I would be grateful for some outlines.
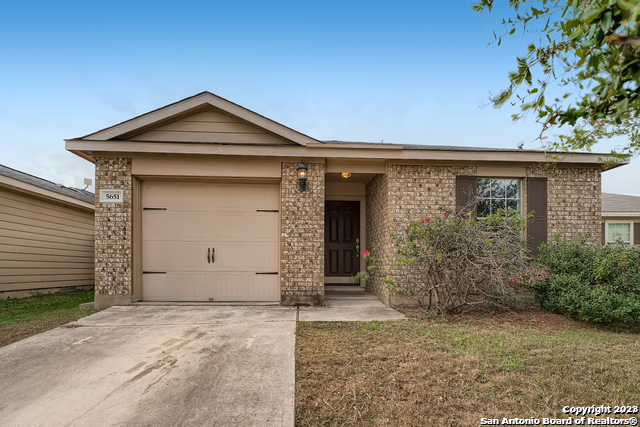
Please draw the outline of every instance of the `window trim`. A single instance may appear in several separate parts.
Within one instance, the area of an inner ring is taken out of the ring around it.
[[[616,242],[609,242],[609,224],[629,224],[630,228],[630,238],[629,245],[634,245],[634,220],[605,220],[605,244],[611,244]],[[625,241],[624,244],[628,244]]]

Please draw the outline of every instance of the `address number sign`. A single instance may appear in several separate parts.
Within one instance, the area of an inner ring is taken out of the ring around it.
[[[100,197],[99,199],[100,203],[123,203],[123,190],[115,189],[100,189]]]

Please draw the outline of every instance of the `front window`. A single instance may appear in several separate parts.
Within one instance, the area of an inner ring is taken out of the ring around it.
[[[631,222],[606,222],[606,243],[614,243],[631,244],[632,240],[632,226]]]
[[[478,209],[478,216],[483,217],[494,213],[499,209],[521,211],[521,179],[499,178],[478,178],[477,183]]]

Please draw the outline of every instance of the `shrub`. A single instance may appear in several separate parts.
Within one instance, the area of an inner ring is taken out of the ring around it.
[[[561,240],[557,235],[554,241],[541,246],[537,262],[549,269],[548,277],[533,284],[532,288],[541,307],[570,315],[585,321],[603,324],[615,324],[638,318],[640,314],[640,248],[618,244],[603,246],[591,241],[586,235],[574,240]]]
[[[503,305],[506,299],[514,294],[515,276],[528,268],[529,255],[522,235],[525,223],[518,211],[500,211],[481,220],[462,209],[450,210],[441,209],[430,216],[410,222],[404,231],[392,236],[396,254],[395,263],[388,259],[393,274],[385,280],[390,290],[397,294],[409,296],[427,308],[434,308],[442,313],[475,304]],[[376,266],[378,261],[369,256],[369,267]]]

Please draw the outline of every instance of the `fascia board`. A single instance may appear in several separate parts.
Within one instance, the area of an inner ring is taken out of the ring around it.
[[[175,116],[209,105],[214,107],[266,130],[301,145],[320,143],[319,141],[271,120],[245,108],[209,93],[204,93],[167,106],[122,123],[86,136],[80,139],[93,141],[110,140],[134,132],[138,129],[146,128]]]
[[[159,143],[124,141],[102,141],[66,140],[66,149],[73,152],[86,151],[105,154],[116,153],[131,154],[135,153],[160,154],[227,155],[289,157],[310,157],[368,159],[382,159],[394,162],[401,161],[445,161],[516,162],[599,165],[598,159],[600,155],[588,153],[576,153],[572,155],[567,155],[562,161],[555,161],[543,152],[509,151],[415,150],[348,148],[322,148],[270,146],[222,145],[183,143]],[[615,164],[612,168],[629,163],[628,159],[625,163]]]
[[[37,197],[46,199],[50,201],[67,205],[72,205],[75,207],[80,207],[88,210],[95,211],[95,205],[64,195],[45,189],[20,181],[4,176],[0,176],[0,186],[7,188],[11,190],[36,196]]]

